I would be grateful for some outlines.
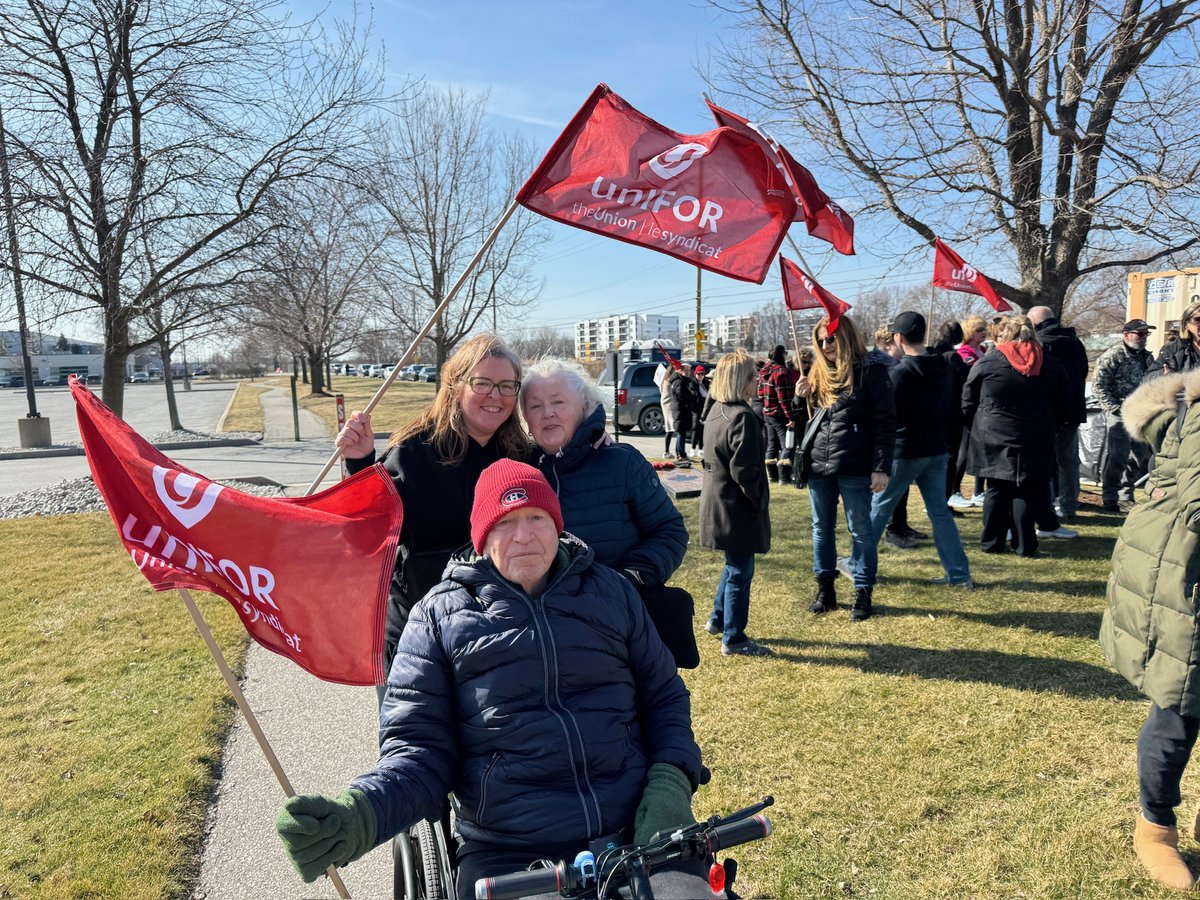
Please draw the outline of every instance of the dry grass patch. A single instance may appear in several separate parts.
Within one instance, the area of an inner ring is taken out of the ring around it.
[[[389,388],[372,412],[372,429],[378,433],[391,433],[416,418],[433,399],[436,392],[435,384],[395,381]],[[322,419],[332,436],[337,432],[336,406],[332,394],[341,393],[344,397],[346,415],[365,406],[378,390],[383,382],[377,379],[334,375],[330,396],[313,395],[301,396],[300,404]]]
[[[0,830],[0,898],[158,898],[183,896],[197,872],[203,825],[223,736],[235,711],[223,681],[176,594],[153,592],[122,549],[107,514],[0,521],[0,569],[8,574],[0,591],[0,744],[0,789],[6,826]],[[200,602],[217,639],[238,667],[248,638],[226,601],[205,596]]]
[[[265,419],[259,396],[273,386],[262,381],[240,381],[222,424],[222,432],[263,432]]]

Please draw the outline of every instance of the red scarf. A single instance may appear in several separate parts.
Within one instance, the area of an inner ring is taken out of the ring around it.
[[[1043,351],[1041,345],[1035,340],[1007,342],[997,345],[996,349],[1004,354],[1014,369],[1023,375],[1034,377],[1039,375],[1042,367],[1043,359]]]

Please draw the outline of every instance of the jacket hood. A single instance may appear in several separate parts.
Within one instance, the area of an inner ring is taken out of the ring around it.
[[[1025,376],[1038,376],[1041,372],[1043,361],[1043,351],[1041,346],[1035,339],[1026,341],[1014,341],[998,344],[996,349],[1004,355],[1015,370]]]
[[[1122,419],[1128,432],[1133,439],[1152,444],[1157,451],[1161,445],[1163,426],[1173,418],[1177,408],[1177,396],[1182,391],[1188,403],[1193,403],[1200,399],[1200,369],[1184,374],[1174,373],[1148,380],[1140,386],[1127,398],[1122,406]],[[1164,413],[1170,414],[1163,422],[1158,419]]]
[[[583,419],[567,443],[556,454],[540,447],[536,462],[539,469],[547,459],[556,459],[566,469],[573,468],[582,462],[594,449],[592,445],[603,435],[606,429],[606,411],[601,404]]]
[[[437,592],[461,587],[486,605],[488,601],[483,592],[488,586],[507,587],[521,591],[520,587],[512,584],[501,575],[492,560],[485,556],[476,555],[469,544],[452,555],[444,571],[442,584],[433,590]],[[547,590],[568,574],[578,574],[591,566],[594,560],[593,551],[583,542],[565,531],[560,537],[558,554],[552,566]]]
[[[1039,339],[1066,337],[1074,338],[1078,336],[1075,328],[1061,325],[1058,319],[1054,318],[1047,319],[1035,326],[1035,330]]]

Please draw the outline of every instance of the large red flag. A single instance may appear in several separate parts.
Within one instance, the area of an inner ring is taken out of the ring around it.
[[[786,307],[791,310],[819,308],[824,309],[829,319],[827,333],[834,334],[839,326],[841,316],[853,308],[819,285],[794,263],[780,255],[780,266]]]
[[[994,309],[1001,312],[1009,311],[1013,308],[998,295],[985,276],[969,265],[951,248],[939,238],[935,240],[935,260],[932,284],[950,290],[974,294],[984,297]]]
[[[854,255],[853,240],[854,222],[852,217],[838,206],[819,186],[810,171],[795,160],[788,150],[780,145],[760,127],[741,116],[715,104],[706,97],[705,100],[718,125],[735,129],[759,141],[765,152],[777,160],[797,199],[797,212],[794,221],[804,221],[810,235],[828,241],[842,254]]]
[[[650,248],[736,279],[762,283],[795,212],[795,200],[778,170],[758,142],[733,129],[718,128],[700,135],[681,135],[648,118],[602,84],[595,89],[517,195],[517,201],[537,213],[574,226]]]
[[[250,635],[264,647],[286,657],[323,680],[356,685],[381,684],[385,608],[403,518],[400,499],[390,478],[377,465],[321,493],[306,497],[270,499],[245,494],[197,475],[167,458],[137,434],[77,380],[70,379],[79,426],[92,476],[105,500],[121,540],[142,573],[156,590],[188,588],[219,594],[232,604]]]

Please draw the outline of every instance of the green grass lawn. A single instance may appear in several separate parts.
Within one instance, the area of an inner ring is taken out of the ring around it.
[[[1129,838],[1136,809],[1135,747],[1147,704],[1104,664],[1095,638],[1117,517],[1086,511],[1079,540],[1045,542],[1038,560],[978,554],[979,511],[959,519],[979,590],[962,592],[926,583],[940,572],[932,547],[882,550],[875,619],[852,625],[844,607],[819,618],[806,612],[813,588],[807,496],[791,487],[773,493],[774,550],[757,561],[749,631],[775,653],[770,659],[722,658],[717,640],[701,631],[722,558],[694,544],[674,581],[695,593],[703,663],[685,676],[691,690],[695,729],[714,779],[697,797],[697,815],[724,813],[773,793],[775,834],[738,851],[744,893],[771,897],[986,898],[1168,897],[1136,867]],[[0,750],[5,828],[0,829],[0,897],[184,897],[196,874],[204,812],[232,707],[225,688],[176,595],[152,593],[122,552],[107,516],[91,515],[0,522],[0,563],[9,576],[0,592]],[[245,636],[224,600],[202,599],[221,643],[237,656]],[[1200,799],[1200,782],[1188,775],[1180,820],[1188,825]],[[697,500],[680,503],[691,531],[697,534]],[[1184,851],[1200,869],[1200,848],[1187,836]],[[930,530],[914,501],[911,524]]]

